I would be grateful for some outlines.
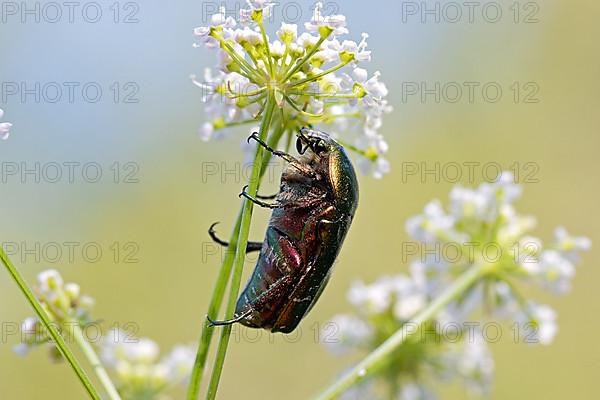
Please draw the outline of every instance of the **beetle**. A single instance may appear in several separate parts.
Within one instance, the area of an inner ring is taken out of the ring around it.
[[[246,251],[261,251],[254,270],[237,302],[234,318],[220,322],[209,319],[211,325],[216,326],[237,323],[254,328],[262,328],[274,332],[291,333],[315,304],[329,280],[333,265],[348,231],[357,208],[359,195],[357,178],[352,164],[343,147],[324,132],[303,128],[297,135],[296,148],[301,157],[296,158],[284,152],[272,149],[254,133],[249,137],[274,155],[287,161],[281,177],[280,190],[272,203],[265,202],[266,197],[251,197],[244,189],[240,195],[260,206],[273,209],[264,242],[249,242]],[[210,236],[221,245],[229,245],[216,236],[213,223],[209,231]]]

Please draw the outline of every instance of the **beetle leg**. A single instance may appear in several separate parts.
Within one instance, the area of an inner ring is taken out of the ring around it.
[[[224,241],[217,236],[215,231],[214,228],[219,222],[214,222],[210,227],[208,232],[211,238],[218,244],[222,246],[226,247],[230,246],[228,242]],[[255,251],[260,251],[262,248],[263,243],[261,242],[248,242],[247,245],[246,249],[246,253],[249,253]]]
[[[256,198],[263,200],[273,200],[280,194],[278,193],[272,195],[266,196],[259,195],[257,194]]]
[[[230,325],[239,322],[250,315],[253,311],[253,309],[249,309],[248,311],[240,315],[229,320],[213,320],[207,315],[206,317],[209,322],[211,327],[217,326],[221,326]]]
[[[274,209],[279,207],[279,205],[277,204],[272,204],[265,202],[262,201],[249,195],[246,191],[246,190],[248,186],[246,185],[243,189],[241,193],[240,192],[239,197],[245,197],[245,198],[262,207],[267,208]]]
[[[293,162],[297,160],[294,157],[287,153],[282,151],[276,150],[272,148],[260,138],[258,132],[253,132],[248,138],[248,142],[252,139],[254,140],[268,151],[274,155],[282,158],[286,161],[289,162]]]

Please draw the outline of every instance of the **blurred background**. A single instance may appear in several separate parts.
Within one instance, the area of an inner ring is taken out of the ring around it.
[[[62,7],[62,18],[43,3],[2,3],[0,79],[4,120],[14,123],[10,139],[0,143],[0,242],[14,250],[13,260],[31,283],[41,269],[55,268],[97,300],[94,315],[106,327],[135,323],[137,335],[154,338],[166,353],[175,343],[196,343],[223,253],[211,246],[205,231],[213,221],[222,221],[218,231],[226,238],[232,227],[240,202],[237,196],[249,173],[242,162],[241,142],[247,131],[210,143],[201,142],[196,133],[204,118],[200,92],[188,77],[214,64],[214,53],[192,47],[192,28],[206,24],[206,10],[213,10],[216,4],[200,1],[115,3],[102,1],[82,14],[87,2],[79,3],[70,22],[68,8]],[[595,0],[515,2],[510,0],[488,9],[483,1],[470,18],[465,6],[460,19],[447,2],[438,3],[438,16],[425,13],[437,3],[377,1],[328,3],[332,12],[345,14],[354,40],[367,31],[374,60],[368,69],[381,71],[395,111],[385,119],[382,132],[389,141],[392,172],[381,181],[360,176],[361,204],[330,284],[315,309],[301,324],[301,334],[293,338],[235,329],[219,393],[221,398],[272,399],[304,399],[317,392],[360,355],[336,358],[326,351],[314,333],[335,314],[351,311],[345,293],[353,280],[372,281],[381,275],[405,272],[408,265],[396,251],[406,236],[403,223],[433,197],[445,200],[452,185],[444,176],[407,174],[411,167],[434,169],[452,163],[479,163],[471,180],[464,166],[461,183],[473,186],[486,179],[484,165],[519,171],[525,191],[518,210],[538,217],[538,236],[548,240],[557,224],[600,243],[600,227],[595,212],[599,197],[600,56],[598,48],[600,5]],[[497,371],[491,398],[592,399],[600,363],[598,282],[600,277],[593,248],[585,257],[574,281],[574,290],[564,298],[534,295],[558,309],[560,331],[552,347],[532,347],[514,343],[508,333],[492,347]],[[4,399],[56,398],[79,399],[85,394],[66,365],[51,366],[43,349],[21,359],[11,351],[19,338],[3,329],[0,347],[0,374]],[[4,270],[0,274],[0,320],[4,326],[34,314]],[[261,241],[269,213],[256,209],[251,238]],[[443,398],[466,398],[466,393],[458,384],[438,385]],[[296,23],[295,10],[301,10],[300,23],[310,19],[310,2],[299,1],[286,18]],[[281,4],[275,11],[275,27],[283,18]],[[264,191],[277,187],[276,172]],[[477,83],[470,99],[466,82]],[[456,100],[455,86],[462,87],[462,97]],[[244,274],[249,274],[254,264],[249,260]],[[66,244],[74,242],[72,257]],[[234,11],[234,2],[224,2]]]

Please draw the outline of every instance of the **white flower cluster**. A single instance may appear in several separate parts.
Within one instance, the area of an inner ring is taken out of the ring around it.
[[[3,122],[1,123],[0,124],[0,140],[7,140],[10,134],[10,129],[12,126],[12,124],[8,122]],[[4,111],[0,108],[0,119],[2,119],[4,115]]]
[[[254,124],[265,109],[268,98],[275,98],[280,111],[275,113],[278,120],[271,126],[281,126],[284,131],[279,136],[294,134],[299,129],[306,126],[332,125],[326,130],[348,148],[361,155],[360,168],[378,178],[389,171],[389,165],[384,156],[389,147],[379,132],[384,114],[392,110],[385,98],[389,92],[377,72],[371,75],[362,67],[371,60],[371,53],[367,48],[368,35],[363,32],[361,42],[340,39],[349,33],[344,15],[323,15],[323,3],[316,3],[311,20],[304,24],[305,32],[299,33],[297,24],[282,23],[273,41],[265,30],[264,17],[270,15],[272,4],[263,0],[247,1],[248,6],[240,12],[239,22],[227,14],[224,6],[210,19],[210,26],[197,27],[194,32],[200,45],[217,50],[218,65],[215,70],[206,69],[202,81],[192,75],[193,82],[202,89],[204,107],[211,120],[201,125],[200,135],[203,140],[208,140],[234,126]]]
[[[592,247],[589,238],[572,236],[562,227],[556,228],[554,241],[545,246],[540,238],[529,235],[536,225],[535,217],[518,214],[513,204],[522,194],[521,187],[515,183],[512,173],[504,172],[495,183],[485,183],[474,189],[457,186],[451,191],[448,211],[444,210],[440,202],[435,200],[426,205],[423,214],[413,217],[407,221],[406,230],[413,239],[442,248],[450,245],[458,249],[462,257],[457,260],[447,260],[441,253],[415,261],[411,267],[424,269],[429,278],[428,289],[431,295],[438,293],[455,277],[474,264],[489,263],[492,279],[475,287],[459,307],[449,307],[450,318],[459,318],[468,314],[484,300],[494,299],[496,304],[488,304],[497,316],[516,320],[524,330],[529,324],[539,344],[550,344],[557,330],[555,312],[549,307],[523,298],[514,286],[514,280],[536,283],[556,294],[564,294],[569,290],[575,273],[575,265],[580,259],[580,254]]]
[[[69,324],[76,323],[84,324],[90,322],[89,313],[95,301],[90,297],[82,294],[79,285],[75,283],[64,283],[63,279],[58,271],[51,269],[38,273],[37,284],[34,289],[42,305],[55,322],[59,324],[66,335],[73,331]],[[25,355],[34,347],[44,344],[49,344],[51,357],[58,360],[61,356],[57,348],[51,342],[51,338],[45,327],[37,317],[29,317],[22,322],[21,329],[23,341],[13,349],[20,355]]]
[[[166,356],[159,358],[160,349],[157,343],[147,338],[136,339],[126,332],[120,331],[113,331],[113,333],[106,336],[101,345],[101,358],[105,366],[114,372],[117,386],[122,397],[127,399],[150,398],[156,398],[159,394],[161,399],[166,399],[164,392],[169,389],[185,383],[191,372],[195,357],[195,353],[192,347],[184,346],[177,346]]]
[[[409,265],[409,274],[382,277],[372,284],[354,283],[348,293],[348,301],[356,311],[354,315],[337,315],[333,320],[338,329],[337,342],[326,344],[334,353],[341,354],[357,349],[371,351],[415,317],[452,284],[458,276],[475,267],[483,271],[477,281],[427,323],[426,330],[440,337],[440,342],[434,338],[416,334],[395,351],[385,373],[374,375],[393,379],[399,391],[398,399],[436,399],[435,393],[422,383],[424,372],[444,378],[460,378],[471,392],[482,394],[488,392],[493,378],[494,363],[481,331],[473,336],[462,331],[461,340],[443,340],[449,326],[464,330],[469,317],[480,319],[479,308],[488,311],[485,319],[493,316],[518,323],[521,342],[549,345],[558,331],[556,312],[550,306],[538,304],[524,297],[517,289],[517,281],[536,283],[558,295],[568,291],[581,253],[592,247],[589,238],[571,236],[564,228],[556,228],[554,241],[543,247],[541,239],[529,235],[536,223],[534,217],[519,215],[512,204],[521,196],[521,190],[510,173],[503,173],[496,182],[483,184],[474,190],[458,186],[451,191],[449,205],[446,209],[439,200],[434,200],[425,206],[423,213],[409,219],[405,225],[409,235],[428,249]],[[444,253],[444,248],[452,248],[454,252]],[[491,247],[496,251],[486,252]]]
[[[457,342],[444,340],[441,336],[445,330],[442,319],[427,324],[428,336],[418,335],[394,352],[389,367],[389,372],[380,375],[395,380],[399,391],[397,395],[399,399],[436,399],[434,392],[420,381],[424,374],[432,374],[444,380],[457,379],[463,380],[471,391],[478,394],[488,392],[491,384],[493,372],[493,360],[481,333],[477,330],[472,337],[462,333],[464,339]],[[408,275],[384,276],[368,286],[362,282],[354,282],[348,293],[348,301],[355,307],[356,315],[339,314],[331,320],[337,329],[335,341],[325,342],[328,349],[338,356],[357,349],[368,351],[375,348],[427,306],[430,299],[426,289],[426,277],[423,269],[412,269]],[[375,393],[376,387],[367,383],[361,390],[373,390],[371,394],[361,398],[379,398]]]
[[[125,332],[118,330],[112,330],[98,342],[94,341],[93,345],[99,345],[101,358],[107,368],[111,370],[117,379],[118,392],[125,399],[169,399],[166,391],[178,385],[185,384],[191,372],[196,355],[193,347],[178,345],[167,355],[159,359],[159,347],[155,342],[147,338],[137,339]],[[59,329],[69,343],[78,343],[70,336],[74,334],[74,324],[84,325],[91,322],[90,311],[94,302],[92,298],[81,294],[79,285],[74,283],[65,283],[59,272],[51,269],[40,273],[34,289],[36,296],[54,323],[59,324]],[[23,320],[21,331],[22,343],[15,346],[14,351],[18,354],[24,356],[34,347],[42,345],[48,346],[51,359],[57,361],[63,359],[42,322],[34,316]]]

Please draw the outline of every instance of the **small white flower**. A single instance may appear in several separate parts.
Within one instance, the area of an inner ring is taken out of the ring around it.
[[[382,280],[371,285],[366,285],[362,282],[358,281],[353,283],[348,293],[348,301],[355,306],[364,310],[368,313],[381,313],[387,310],[391,304],[391,298],[388,286],[383,282],[388,278],[383,278]]]
[[[388,95],[388,90],[384,83],[379,80],[381,73],[377,70],[370,79],[367,70],[359,67],[355,67],[352,72],[352,76],[344,73],[342,84],[344,88],[347,88],[357,93],[362,97],[368,96],[367,103],[366,105],[370,108],[376,108],[374,103],[378,103],[384,97]]]
[[[459,373],[463,378],[469,390],[480,395],[488,393],[492,382],[494,370],[494,360],[480,331],[475,331],[473,340],[465,340],[462,352],[457,364],[457,368]]]
[[[257,21],[258,17],[261,20],[270,16],[273,8],[276,3],[265,0],[246,0],[248,7],[244,9],[240,10],[240,22],[244,24],[249,24]]]
[[[221,26],[227,28],[233,28],[237,25],[235,19],[230,16],[226,16],[226,10],[225,6],[220,6],[218,12],[212,15],[211,20],[211,26],[216,27]]]
[[[7,122],[3,122],[5,123],[0,123],[0,140],[7,140],[10,134],[10,129],[12,126],[12,124]],[[4,112],[1,108],[0,111],[0,119],[4,116]]]
[[[21,327],[22,332],[26,334],[32,333],[36,332],[39,326],[39,320],[35,317],[28,317],[22,322]]]
[[[224,31],[224,37],[229,36],[229,31],[236,26],[236,21],[230,16],[226,16],[226,10],[224,6],[221,6],[216,14],[211,15],[211,25],[207,27],[203,26],[194,29],[194,34],[202,44],[210,48],[216,48],[219,44],[218,40],[211,36],[212,31],[215,29],[220,29]]]
[[[503,171],[500,176],[496,184],[499,189],[499,194],[501,198],[504,203],[512,203],[521,197],[522,193],[522,188],[520,185],[516,184],[514,176],[512,172]]]
[[[32,347],[29,345],[25,343],[19,343],[13,347],[13,350],[18,356],[23,357],[27,356],[27,354],[31,351]]]
[[[470,218],[479,219],[487,221],[494,217],[489,210],[494,206],[490,202],[490,198],[479,191],[466,188],[459,185],[453,188],[450,193],[450,204],[449,208],[452,215],[456,218]]]
[[[281,41],[277,40],[272,43],[270,48],[270,52],[273,57],[277,59],[282,58],[285,51],[285,46]]]
[[[341,44],[337,50],[340,58],[340,61],[344,62],[348,61],[361,62],[371,62],[371,51],[366,50],[368,34],[363,33],[361,42],[357,44],[356,42],[348,40],[344,40]]]
[[[443,258],[436,254],[428,253],[412,261],[409,268],[414,280],[421,286],[429,297],[434,296],[440,292],[447,283],[448,278],[448,264]]]
[[[38,279],[39,290],[46,295],[50,294],[58,290],[62,290],[63,285],[63,281],[62,277],[59,272],[53,269],[40,272],[37,277]]]
[[[161,364],[167,373],[168,379],[174,382],[183,381],[190,375],[195,359],[196,353],[192,347],[188,346],[181,346],[181,345],[173,348],[171,352],[161,360]]]
[[[511,204],[504,204],[500,206],[499,217],[503,219],[503,224],[499,230],[498,228],[497,238],[499,243],[511,245],[522,237],[536,227],[537,223],[536,219],[534,217],[526,215],[518,215]]]
[[[135,343],[128,343],[123,346],[125,356],[130,362],[135,363],[139,363],[148,364],[152,363],[157,360],[159,353],[159,348],[156,342],[150,339],[146,338],[141,338]]]
[[[282,22],[281,27],[277,32],[277,36],[280,38],[283,43],[289,44],[297,39],[298,31],[298,26],[295,24],[289,24]]]
[[[323,37],[325,37],[331,33],[336,36],[347,34],[348,30],[345,28],[346,24],[346,17],[342,15],[333,15],[323,16],[323,3],[317,2],[314,6],[314,11],[310,22],[305,23],[306,30],[310,32],[317,32]]]
[[[555,311],[551,307],[530,302],[524,311],[517,318],[524,339],[529,344],[534,344],[538,343],[544,345],[548,345],[552,343],[558,331],[558,326],[556,320],[557,316]]]
[[[263,39],[260,33],[255,30],[248,27],[244,27],[244,29],[237,29],[234,33],[234,39],[237,43],[242,44],[247,43],[253,46],[263,43]]]
[[[298,37],[297,42],[298,46],[302,48],[307,49],[311,48],[315,46],[319,40],[319,37],[311,34],[307,32],[304,32]]]
[[[117,331],[112,331],[109,335],[105,337],[102,343],[102,348],[101,357],[106,364],[112,367],[116,368],[120,361],[125,361],[130,364],[152,364],[157,360],[159,353],[159,347],[155,342],[147,338],[136,339],[126,332],[119,330]]]
[[[75,300],[79,298],[81,293],[81,290],[79,285],[75,283],[68,283],[64,285],[64,289],[67,294],[71,300]]]
[[[323,343],[327,348],[335,354],[340,355],[344,354],[359,347],[367,347],[372,339],[373,330],[368,324],[361,319],[350,315],[337,315],[332,318],[331,324],[336,328],[336,333],[332,337],[326,336],[329,338]]]
[[[558,294],[562,294],[568,292],[571,285],[571,281],[575,274],[575,268],[571,261],[563,256],[561,253],[555,250],[545,250],[540,254],[539,267],[537,274],[542,280],[541,284]]]
[[[439,200],[433,200],[425,206],[423,214],[409,218],[406,223],[406,231],[413,239],[427,243],[434,243],[440,239],[450,240],[455,239],[454,241],[460,243],[467,240],[454,230],[455,221],[454,217],[446,214]]]
[[[401,321],[408,321],[413,317],[427,305],[427,299],[424,293],[415,292],[405,296],[401,297],[396,303],[393,311],[396,318]]]
[[[579,252],[588,251],[591,247],[591,241],[589,238],[581,236],[579,237],[571,236],[564,227],[559,227],[555,229],[554,233],[556,241],[556,248],[564,254],[567,258],[573,262],[577,262],[579,259]]]
[[[522,267],[529,275],[534,276],[540,273],[540,269],[541,267],[539,257],[540,259],[541,252],[543,245],[542,240],[536,237],[530,236],[523,236],[517,243],[515,248],[516,253],[514,258],[516,263]]]
[[[164,398],[158,395],[165,390],[175,385],[184,384],[191,371],[196,354],[192,348],[185,346],[177,346],[159,361],[159,346],[149,338],[135,339],[131,338],[126,332],[117,331],[103,339],[101,346],[101,357],[105,365],[116,373],[120,393],[126,393],[123,398]]]
[[[206,123],[203,123],[199,130],[199,135],[202,141],[209,141],[212,137],[214,133],[214,128],[213,124],[209,122],[204,122]]]
[[[382,136],[377,134],[378,135],[362,137],[357,140],[357,147],[364,150],[365,156],[359,158],[357,164],[359,169],[363,174],[372,176],[377,179],[382,179],[384,175],[390,172],[391,168],[389,161],[385,158],[388,148],[388,146]]]

